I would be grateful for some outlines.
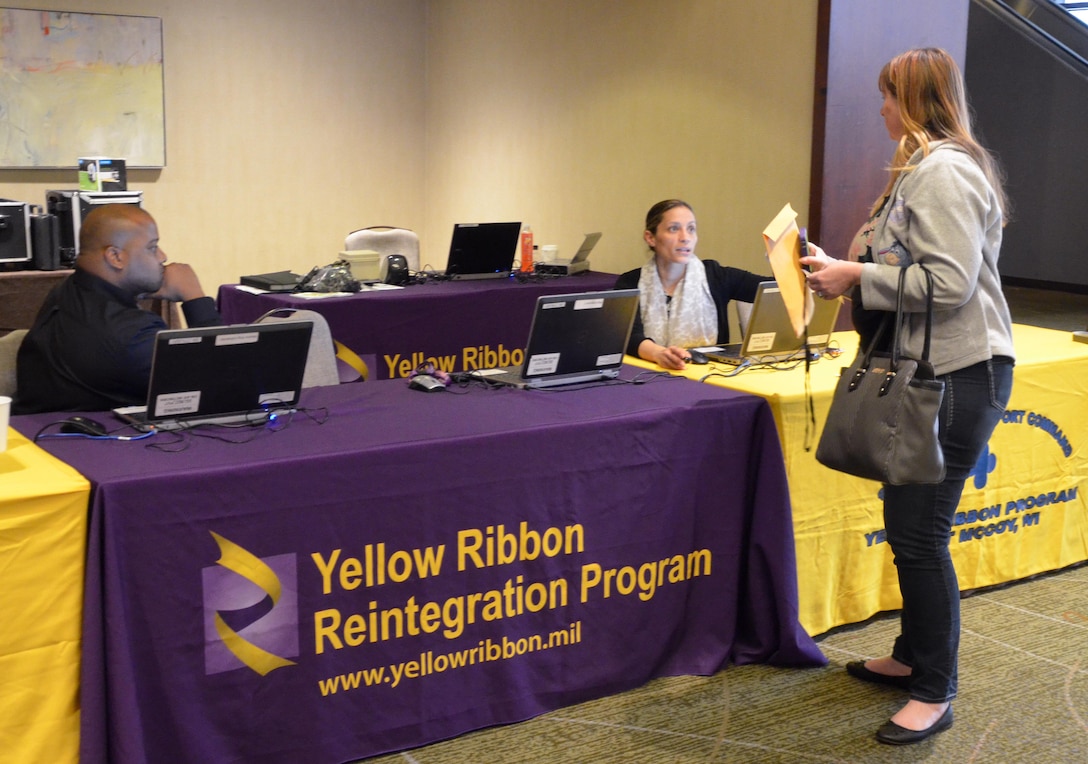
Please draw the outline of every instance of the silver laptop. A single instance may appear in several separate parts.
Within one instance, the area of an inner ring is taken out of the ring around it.
[[[807,329],[807,336],[796,336],[779,287],[775,281],[766,281],[759,285],[742,342],[729,345],[694,348],[706,354],[708,361],[733,365],[779,362],[804,358],[805,339],[810,352],[821,352],[829,345],[841,304],[841,299],[830,300],[816,299],[813,314]]]
[[[156,337],[146,405],[115,408],[114,415],[141,429],[176,430],[207,424],[240,424],[266,421],[270,410],[292,409],[298,402],[314,323],[305,319],[246,325],[221,326],[160,331]]]
[[[525,354],[524,363],[520,366],[478,371],[474,373],[489,381],[525,388],[543,388],[612,379],[618,376],[639,302],[639,290],[628,289],[538,297]]]
[[[551,263],[536,263],[534,270],[538,273],[549,275],[573,275],[588,270],[590,266],[588,258],[593,249],[602,236],[600,232],[586,234],[581,245],[574,256],[568,260],[560,259]]]
[[[456,224],[453,230],[445,275],[454,280],[501,278],[510,277],[519,242],[522,224],[518,222]]]

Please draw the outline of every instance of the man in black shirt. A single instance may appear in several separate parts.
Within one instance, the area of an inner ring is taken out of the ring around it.
[[[145,210],[130,204],[110,204],[92,210],[82,223],[75,272],[48,295],[17,356],[17,389],[12,413],[21,414],[55,411],[93,411],[145,402],[156,333],[167,327],[161,317],[139,307],[136,300],[149,296],[180,303],[189,327],[223,324],[212,298],[205,295],[192,267],[179,263],[166,264],[167,255],[158,247],[159,237],[155,220]]]

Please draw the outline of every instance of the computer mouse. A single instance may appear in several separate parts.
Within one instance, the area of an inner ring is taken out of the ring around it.
[[[105,426],[96,420],[82,416],[72,416],[62,422],[60,430],[62,433],[79,434],[100,437],[108,434]]]
[[[409,380],[409,389],[419,390],[429,392],[441,391],[446,389],[445,383],[436,377],[428,374],[416,374]]]
[[[694,349],[689,349],[687,362],[695,364],[706,364],[709,362],[707,356],[701,351]]]

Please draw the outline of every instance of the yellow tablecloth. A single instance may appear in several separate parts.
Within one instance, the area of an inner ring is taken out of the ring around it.
[[[8,430],[8,449],[0,454],[0,669],[0,762],[19,764],[30,762],[74,762],[78,760],[79,724],[79,680],[84,567],[90,485],[79,473],[42,450],[12,429]]]
[[[1084,496],[1088,473],[1088,345],[1073,342],[1069,333],[1015,324],[1014,341],[1018,356],[1009,408],[965,488],[953,530],[951,548],[962,591],[1000,583],[1088,560],[1088,500]],[[711,376],[704,381],[763,396],[770,401],[783,447],[793,506],[802,623],[812,635],[902,606],[892,556],[884,537],[880,485],[827,469],[815,461],[815,448],[840,371],[852,361],[857,349],[856,333],[840,332],[833,337],[845,352],[836,360],[826,357],[811,366],[810,382],[817,426],[809,430],[803,365],[787,370],[750,368],[733,377]],[[688,366],[685,375],[695,379],[728,367]],[[649,369],[657,366],[629,357],[629,362]]]

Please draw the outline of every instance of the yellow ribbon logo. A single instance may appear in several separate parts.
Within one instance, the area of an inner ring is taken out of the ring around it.
[[[282,593],[281,582],[272,569],[260,559],[243,548],[210,530],[220,550],[220,557],[217,564],[233,572],[257,586],[271,598],[274,608],[280,600]],[[294,664],[294,662],[271,653],[245,639],[230,627],[217,610],[214,621],[216,630],[223,643],[242,663],[263,676],[275,669]]]

